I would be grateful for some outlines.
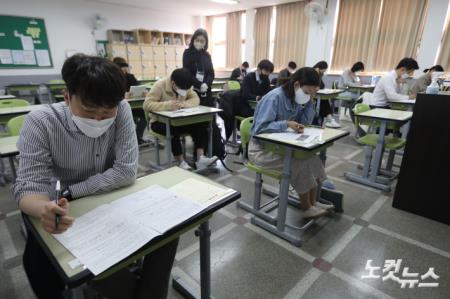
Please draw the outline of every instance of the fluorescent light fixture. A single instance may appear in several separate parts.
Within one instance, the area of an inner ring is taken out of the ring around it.
[[[240,1],[238,0],[211,0],[209,1],[214,2],[222,4],[226,4],[231,5],[240,3]]]

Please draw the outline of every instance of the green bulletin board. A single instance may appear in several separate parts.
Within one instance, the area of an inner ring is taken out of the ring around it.
[[[15,16],[0,15],[0,69],[5,68],[51,68],[53,65],[45,25],[44,19],[38,18]]]

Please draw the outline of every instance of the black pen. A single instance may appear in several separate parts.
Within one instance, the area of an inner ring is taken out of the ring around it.
[[[61,191],[60,180],[57,180],[56,184],[55,197],[55,202],[58,207],[59,205],[59,200],[61,196]],[[55,228],[56,230],[59,223],[60,219],[60,215],[58,214],[56,214],[55,219]]]

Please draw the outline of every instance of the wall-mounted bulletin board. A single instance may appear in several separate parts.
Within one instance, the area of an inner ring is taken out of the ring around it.
[[[0,15],[0,69],[7,68],[49,68],[53,66],[47,34],[44,19],[39,18],[16,16]]]

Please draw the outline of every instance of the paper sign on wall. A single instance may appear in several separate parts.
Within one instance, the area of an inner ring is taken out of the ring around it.
[[[50,66],[51,64],[50,60],[49,51],[47,50],[35,50],[37,62],[38,66]]]
[[[23,35],[21,35],[21,39],[22,45],[23,50],[34,50],[34,46],[32,37]]]
[[[0,49],[0,63],[3,64],[12,64],[13,62],[11,54],[11,51],[8,49]]]

